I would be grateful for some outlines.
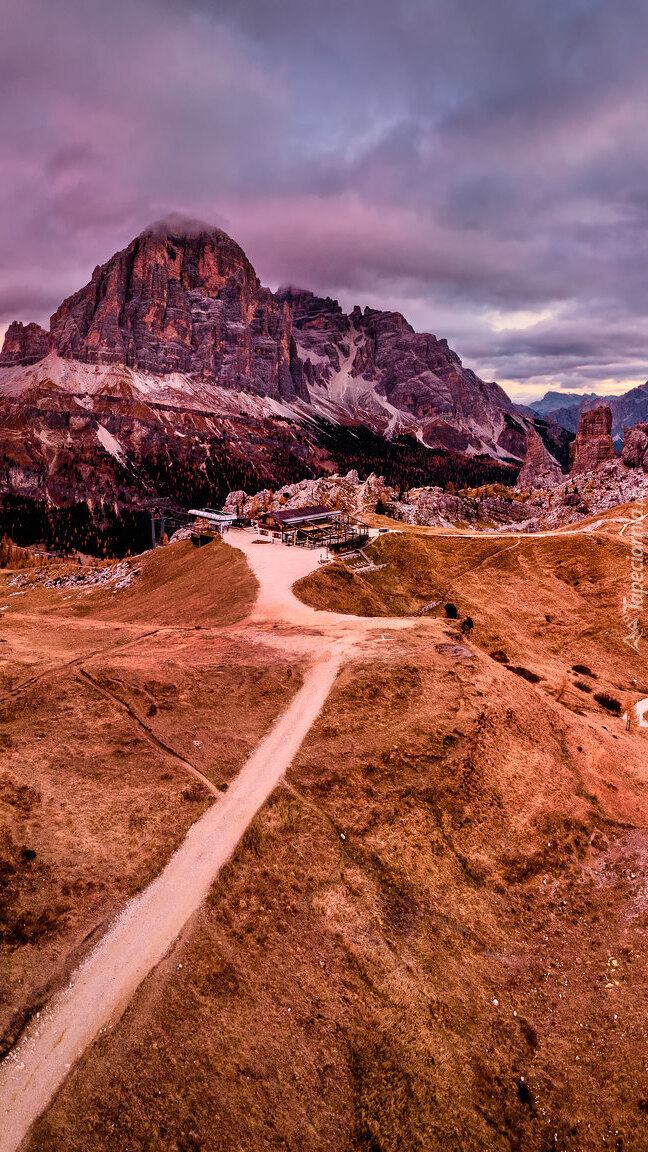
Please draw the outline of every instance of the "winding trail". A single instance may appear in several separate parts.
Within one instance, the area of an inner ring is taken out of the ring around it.
[[[141,983],[157,965],[207,895],[222,865],[230,858],[246,829],[283,777],[325,703],[341,665],[355,647],[374,633],[404,629],[436,622],[419,618],[366,618],[316,610],[298,600],[291,589],[294,581],[318,569],[318,553],[269,543],[260,543],[250,532],[230,530],[226,541],[244,553],[259,583],[258,597],[245,625],[267,638],[279,638],[283,646],[303,656],[305,649],[314,657],[300,690],[257,747],[227,791],[195,823],[160,875],[128,904],[73,975],[68,986],[56,996],[32,1023],[0,1066],[0,1152],[16,1152],[80,1056],[101,1031],[116,1024]],[[82,666],[98,653],[88,653],[59,666],[79,669],[79,674],[130,713],[140,726],[147,727],[123,702],[95,682]],[[178,759],[213,790],[213,786],[190,764],[154,737],[155,744]],[[513,543],[482,560],[482,564],[521,544],[522,534],[510,533]],[[59,669],[47,669],[11,690],[10,695],[19,693],[36,680]],[[647,727],[648,698],[636,705],[640,724]],[[125,648],[152,633],[145,633],[105,649]],[[569,534],[548,531],[541,536]],[[453,538],[473,533],[452,533]]]
[[[259,544],[249,532],[229,532],[227,541],[244,552],[259,583],[258,597],[246,624],[269,638],[281,633],[284,646],[303,656],[305,646],[314,658],[300,690],[257,747],[227,791],[195,823],[160,875],[128,904],[73,975],[69,983],[31,1023],[16,1046],[0,1065],[0,1152],[16,1152],[77,1060],[101,1031],[117,1023],[140,984],[157,965],[206,896],[222,865],[230,858],[246,829],[283,777],[327,699],[342,663],[369,631],[410,628],[421,620],[354,617],[312,609],[293,596],[292,583],[318,568],[318,553],[278,545]],[[66,662],[64,667],[82,666],[95,653]],[[80,668],[80,675],[103,692],[86,671]],[[206,780],[183,758],[184,765]],[[165,752],[177,756],[173,750],[163,746]],[[124,708],[123,702],[106,693]],[[137,643],[141,635],[126,643]]]

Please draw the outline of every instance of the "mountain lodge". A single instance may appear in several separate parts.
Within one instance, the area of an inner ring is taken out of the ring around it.
[[[368,528],[364,525],[352,520],[348,514],[342,511],[329,509],[322,505],[265,512],[258,516],[256,525],[260,535],[273,538],[286,544],[310,547],[327,547],[331,549],[361,547],[369,538]]]

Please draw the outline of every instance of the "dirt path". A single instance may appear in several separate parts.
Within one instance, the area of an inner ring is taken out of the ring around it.
[[[15,1152],[76,1061],[101,1030],[117,1022],[141,982],[161,960],[185,924],[205,898],[221,866],[228,860],[254,816],[270,795],[292,761],[327,698],[345,654],[344,642],[332,641],[306,675],[304,683],[288,708],[246,763],[226,794],[197,821],[160,876],[126,907],[98,945],[73,976],[67,989],[58,995],[31,1026],[0,1067],[0,1152]]]
[[[31,1025],[0,1067],[0,1152],[15,1152],[83,1052],[103,1029],[116,1024],[140,984],[161,960],[186,923],[205,898],[221,866],[228,860],[250,823],[284,775],[325,702],[343,660],[372,632],[410,628],[421,619],[364,618],[316,610],[299,601],[292,591],[293,582],[317,569],[319,552],[259,543],[251,532],[230,531],[227,542],[243,551],[260,585],[256,602],[245,625],[303,656],[305,651],[317,654],[301,689],[246,763],[226,793],[191,827],[184,841],[157,879],[128,905],[73,976],[68,987],[55,998]],[[66,662],[64,667],[79,667],[84,678],[92,679],[82,667],[96,652]],[[144,638],[143,634],[105,650],[124,649]],[[111,692],[106,695],[126,708]]]
[[[373,630],[412,628],[413,620],[408,618],[363,617],[315,609],[298,600],[292,590],[293,583],[319,568],[320,550],[286,546],[282,544],[259,543],[253,533],[245,530],[229,530],[226,542],[244,552],[259,585],[258,596],[248,621],[262,628],[278,625],[295,625],[325,632],[331,636],[357,640]]]

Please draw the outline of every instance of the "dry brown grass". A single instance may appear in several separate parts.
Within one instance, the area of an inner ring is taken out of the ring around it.
[[[544,681],[546,689],[556,695],[565,679],[584,664],[599,678],[598,689],[614,695],[632,690],[632,681],[636,681],[635,697],[648,694],[648,680],[642,658],[624,644],[620,607],[628,582],[627,543],[616,535],[522,538],[521,543],[488,539],[456,539],[407,532],[378,539],[371,548],[375,560],[389,566],[360,576],[348,573],[338,577],[336,565],[321,570],[295,585],[298,596],[316,607],[351,613],[361,612],[371,597],[375,615],[405,616],[434,600],[455,602],[462,618],[471,617],[475,623],[469,638],[485,652],[505,652],[512,667],[527,668]]]
[[[598,1151],[616,1128],[628,1150],[642,1148],[646,1088],[642,1037],[648,997],[643,891],[648,853],[643,745],[629,735],[599,734],[484,656],[469,663],[433,653],[423,630],[346,668],[288,778],[293,792],[278,791],[251,828],[186,937],[139,993],[118,1028],[88,1053],[32,1136],[29,1152],[138,1152],[144,1149],[352,1149],[362,1152],[507,1149]]]
[[[0,692],[0,1049],[6,1050],[127,899],[159,873],[189,827],[213,799],[204,785],[177,760],[182,756],[223,790],[300,684],[300,668],[265,645],[191,626],[196,614],[209,618],[207,574],[219,571],[232,582],[213,590],[213,615],[224,623],[247,612],[255,582],[241,574],[242,555],[223,546],[198,552],[169,548],[152,556],[160,582],[162,554],[170,559],[173,588],[165,592],[167,607],[180,615],[184,587],[190,624],[160,635],[147,621],[151,606],[162,599],[150,569],[137,595],[122,593],[130,624],[95,619],[85,605],[83,619],[63,618],[57,613],[58,593],[42,589],[14,601],[2,624],[4,663]],[[122,595],[111,597],[111,613],[118,618]]]
[[[352,1152],[550,1152],[642,1152],[648,1092],[645,1053],[648,970],[644,936],[648,923],[648,781],[645,732],[632,732],[578,691],[574,666],[585,665],[597,675],[596,690],[638,695],[644,671],[616,630],[624,544],[611,538],[526,541],[506,552],[501,541],[454,541],[416,535],[389,541],[391,568],[368,574],[361,594],[396,613],[432,599],[451,600],[476,623],[468,641],[449,620],[429,627],[423,619],[382,645],[368,638],[353,663],[346,666],[288,776],[249,830],[182,939],[139,991],[119,1025],[88,1051],[32,1134],[28,1152],[148,1152],[348,1149]],[[193,698],[198,729],[214,739],[216,699],[232,693],[231,730],[264,683],[280,694],[290,690],[284,667],[236,694],[234,653],[201,663],[198,641],[180,658],[185,632],[144,679],[134,650],[93,662],[136,709],[157,708],[147,719],[165,739],[171,731],[171,686],[176,680],[178,728],[187,728]],[[326,607],[358,611],[359,588],[330,569],[310,581]],[[533,669],[538,683],[511,673],[516,668]],[[17,811],[34,798],[12,791]],[[474,650],[473,658],[457,658],[458,642]]]
[[[148,553],[134,562],[141,572],[129,587],[115,592],[112,587],[48,589],[39,584],[13,599],[5,574],[0,575],[0,587],[10,612],[55,611],[65,616],[126,624],[140,624],[151,622],[152,626],[221,626],[237,623],[247,615],[256,597],[257,583],[242,553],[218,539],[201,548],[194,548],[189,541],[182,541]],[[78,566],[68,564],[48,569],[47,575],[78,574]]]
[[[352,573],[339,561],[299,581],[294,587],[295,595],[315,608],[328,608],[360,615],[407,616],[433,600],[448,600],[456,579],[508,545],[491,539],[462,539],[450,540],[420,536],[415,533],[404,532],[378,538],[367,550],[376,564],[388,564],[387,568],[358,574]]]
[[[116,619],[124,621],[152,620],[158,625],[200,624],[204,626],[220,626],[236,623],[247,615],[255,600],[257,584],[241,552],[230,547],[219,539],[201,548],[194,548],[189,541],[183,541],[147,554],[143,560],[141,576],[120,595],[99,591],[81,602],[77,611],[101,619]]]

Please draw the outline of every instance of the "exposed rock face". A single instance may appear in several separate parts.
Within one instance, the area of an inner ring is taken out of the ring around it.
[[[220,229],[170,220],[150,228],[94,272],[88,285],[63,302],[52,318],[49,335],[36,325],[13,324],[7,333],[0,368],[0,493],[46,496],[55,504],[100,497],[128,506],[153,487],[181,503],[222,500],[225,487],[277,485],[299,477],[358,466],[363,474],[385,468],[400,487],[461,476],[463,484],[512,479],[526,452],[528,418],[518,413],[504,391],[466,369],[444,339],[415,331],[400,313],[355,308],[347,316],[335,300],[290,287],[275,293],[263,287],[243,250]]]
[[[586,472],[596,468],[601,463],[614,459],[616,454],[611,434],[612,424],[612,412],[608,406],[600,406],[581,415],[575,440],[571,446],[571,473],[576,474]]]
[[[399,498],[396,489],[386,484],[384,477],[372,474],[363,482],[359,481],[357,471],[352,470],[345,476],[334,476],[287,485],[275,492],[265,489],[251,496],[240,490],[229,493],[225,505],[226,510],[246,515],[254,515],[262,511],[304,507],[322,503],[326,506],[343,510],[352,514],[374,513],[379,500],[386,507],[389,515],[402,522],[419,525],[447,525],[454,522],[467,523],[524,524],[532,527],[536,522],[527,503],[513,497],[491,496],[484,497],[449,494],[437,486],[413,488]]]
[[[49,337],[47,332],[36,323],[31,323],[24,325],[18,321],[14,321],[10,325],[6,333],[2,351],[0,355],[0,367],[10,367],[18,365],[29,365],[39,362],[49,353]]]
[[[641,467],[648,472],[648,423],[638,423],[632,428],[625,428],[622,455],[623,462],[630,467],[636,468]]]
[[[344,424],[360,423],[390,439],[411,434],[427,446],[476,456],[489,455],[513,463],[522,459],[526,445],[526,427],[506,393],[496,384],[483,381],[464,366],[445,341],[426,333],[416,333],[401,314],[357,307],[347,316],[335,300],[290,287],[275,294],[262,286],[243,250],[221,230],[197,223],[190,225],[171,220],[149,228],[103,266],[96,268],[88,285],[66,300],[52,317],[49,346],[61,359],[95,365],[118,365],[157,375],[180,373],[232,391],[250,392],[284,401],[303,400],[322,417]],[[22,338],[15,325],[5,346],[5,366],[33,363],[47,353],[47,338],[40,329],[40,343]]]
[[[309,389],[347,407],[371,427],[382,429],[388,436],[422,433],[425,444],[459,452],[484,453],[520,459],[525,451],[526,429],[508,396],[497,384],[486,382],[464,367],[458,355],[448,347],[447,341],[428,333],[417,333],[400,313],[357,308],[345,316],[336,300],[318,298],[302,289],[281,289],[276,296],[290,308],[299,355]]]
[[[221,386],[289,399],[301,395],[307,398],[300,370],[290,371],[296,364],[290,312],[267,289],[262,288],[254,270],[241,248],[221,230],[200,225],[190,228],[165,222],[144,232],[125,249],[95,271],[89,284],[62,304],[51,320],[51,344],[61,357],[93,363],[117,363],[155,373],[193,373],[216,380]]]
[[[551,529],[567,524],[577,522],[585,516],[592,516],[631,501],[648,498],[648,476],[643,469],[629,467],[617,458],[598,465],[590,472],[579,474],[576,493],[571,485],[560,485],[541,497],[534,498],[530,503],[536,505],[541,527]]]
[[[527,448],[524,463],[517,482],[519,488],[533,487],[542,488],[551,488],[562,480],[562,473],[556,461],[550,454],[535,429],[531,427],[528,431],[527,438]]]
[[[338,475],[308,480],[284,486],[275,493],[268,489],[262,490],[251,496],[240,490],[231,492],[225,502],[225,509],[232,512],[238,511],[244,515],[263,510],[279,510],[283,508],[299,508],[321,504],[351,513],[373,512],[379,500],[387,504],[395,498],[395,490],[386,484],[384,478],[371,473],[364,482],[360,481],[356,470],[351,470],[343,477]]]

